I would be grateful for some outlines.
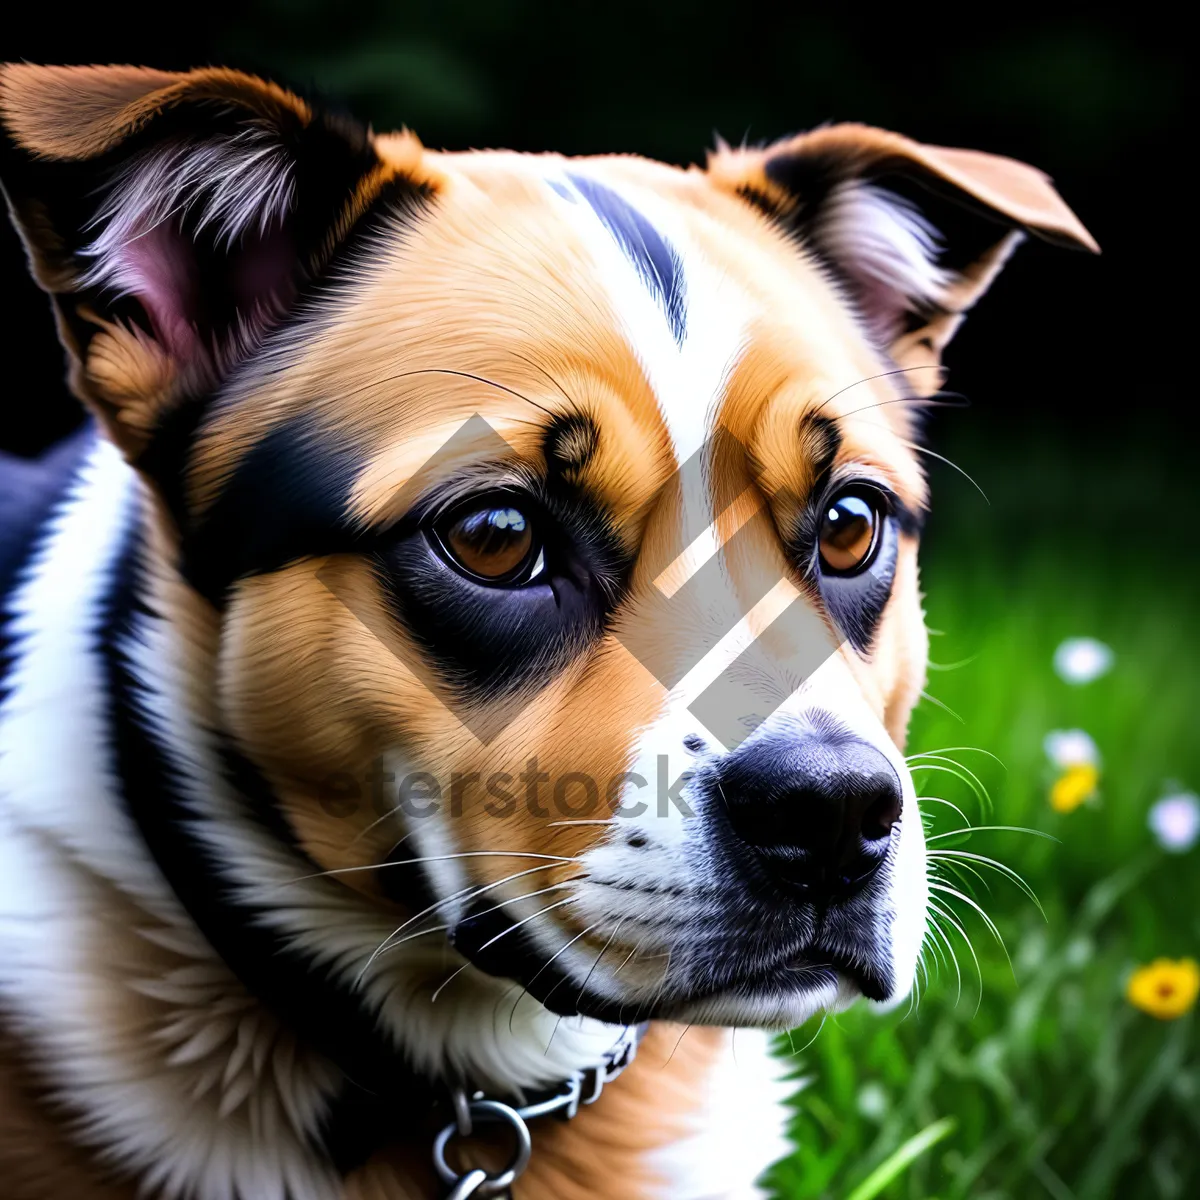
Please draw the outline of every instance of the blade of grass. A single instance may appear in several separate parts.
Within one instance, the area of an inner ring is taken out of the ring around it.
[[[934,1122],[907,1140],[850,1193],[846,1200],[874,1200],[918,1158],[952,1133],[956,1126],[955,1118],[943,1118]]]

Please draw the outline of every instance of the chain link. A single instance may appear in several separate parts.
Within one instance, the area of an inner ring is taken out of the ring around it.
[[[471,1197],[482,1195],[479,1191],[480,1186],[488,1181],[488,1173],[481,1169],[474,1169],[459,1178],[457,1182],[448,1195],[446,1200],[467,1200]]]
[[[471,1096],[461,1088],[454,1089],[451,1095],[454,1119],[439,1132],[433,1145],[433,1164],[440,1178],[451,1188],[445,1200],[467,1200],[476,1196],[481,1200],[496,1200],[509,1196],[512,1185],[528,1166],[532,1151],[532,1141],[527,1122],[550,1115],[557,1115],[566,1120],[573,1119],[581,1104],[593,1104],[600,1096],[605,1086],[617,1078],[633,1061],[640,1039],[640,1030],[627,1030],[622,1039],[599,1066],[574,1073],[555,1095],[517,1108],[486,1097],[480,1091]],[[460,1175],[447,1163],[445,1151],[453,1137],[469,1138],[477,1123],[507,1123],[515,1136],[515,1149],[510,1163],[502,1172],[490,1173],[477,1168]]]

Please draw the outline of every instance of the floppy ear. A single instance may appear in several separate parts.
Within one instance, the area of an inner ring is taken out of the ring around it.
[[[354,222],[390,187],[407,203],[425,186],[419,176],[421,146],[409,135],[389,139],[386,162],[368,130],[347,119],[319,112],[297,96],[263,80],[229,70],[205,69],[179,74],[129,67],[43,67],[11,63],[0,68],[0,178],[36,280],[53,298],[72,388],[98,415],[109,434],[135,463],[156,424],[185,397],[207,394],[288,313],[302,289],[319,277]]]
[[[708,172],[713,181],[755,204],[795,235],[844,286],[873,339],[902,367],[934,366],[968,310],[985,291],[1025,232],[1057,244],[1098,252],[1098,246],[1043,173],[1015,160],[980,152],[923,145],[896,134],[854,123],[824,127],[762,148],[733,150],[723,145],[709,155]],[[936,371],[911,375],[914,390],[937,388]]]

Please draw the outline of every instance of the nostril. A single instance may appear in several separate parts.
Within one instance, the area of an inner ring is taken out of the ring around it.
[[[862,836],[869,841],[877,841],[889,836],[894,826],[899,819],[901,810],[900,798],[889,788],[869,803],[863,814],[861,826]]]

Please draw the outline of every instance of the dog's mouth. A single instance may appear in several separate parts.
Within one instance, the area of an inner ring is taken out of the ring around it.
[[[495,923],[483,914],[461,920],[451,938],[455,948],[479,969],[490,975],[511,979],[552,1012],[562,1016],[583,1016],[613,1024],[625,1025],[648,1020],[693,1019],[693,1015],[718,1006],[724,1011],[743,1009],[748,1012],[806,994],[831,998],[856,992],[874,1001],[887,1001],[894,992],[894,973],[871,946],[834,946],[815,942],[801,949],[790,948],[773,955],[760,949],[750,959],[740,946],[753,938],[732,939],[715,955],[712,950],[674,973],[669,968],[655,986],[628,989],[628,995],[614,995],[612,985],[594,968],[580,976],[564,965],[562,956],[548,952],[522,929],[496,942]]]

